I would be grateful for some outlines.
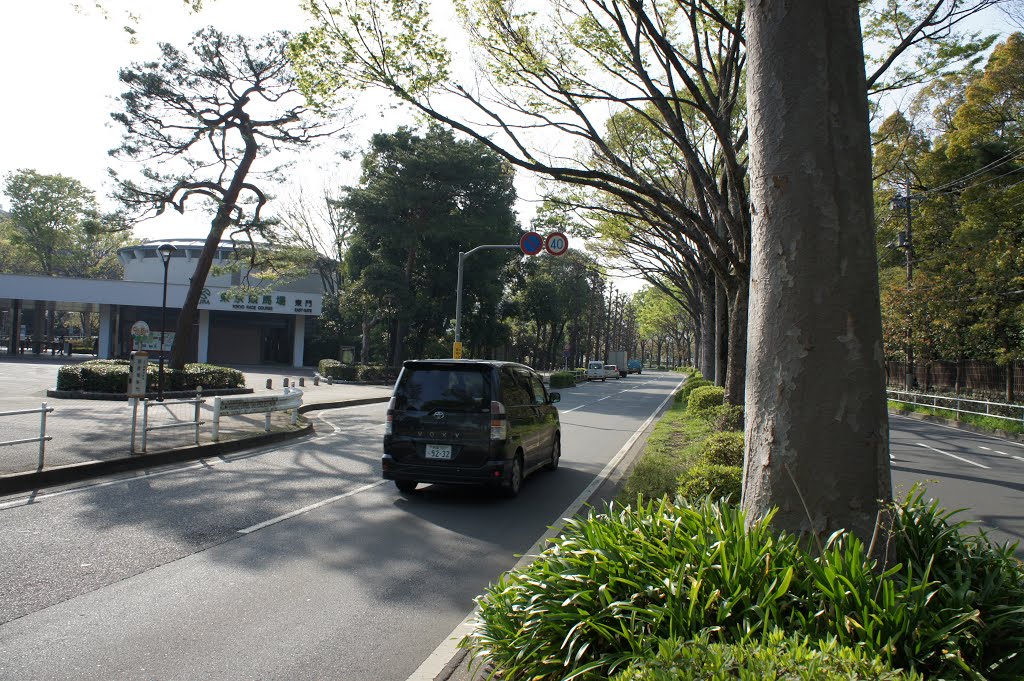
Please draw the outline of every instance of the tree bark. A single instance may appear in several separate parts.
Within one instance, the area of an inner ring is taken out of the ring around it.
[[[703,288],[701,324],[702,328],[702,341],[700,373],[707,379],[713,381],[715,373],[715,347],[716,337],[715,292],[717,288],[714,275],[709,273],[706,277]]]
[[[726,384],[729,360],[729,317],[728,310],[729,304],[727,291],[721,282],[717,282],[715,286],[715,361],[714,384],[723,388]]]
[[[745,401],[745,392],[748,312],[749,294],[749,283],[745,278],[737,277],[732,280],[726,289],[729,309],[728,316],[728,334],[726,375],[724,383],[726,404],[743,405]]]
[[[777,507],[774,525],[793,532],[825,536],[841,527],[870,542],[882,502],[891,498],[881,325],[873,217],[870,146],[862,42],[856,0],[756,0],[748,4],[748,88],[753,226],[746,389],[746,452],[742,500],[750,523]]]

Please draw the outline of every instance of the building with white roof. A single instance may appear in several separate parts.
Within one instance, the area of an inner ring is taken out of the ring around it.
[[[10,349],[19,348],[18,335],[26,317],[32,317],[30,335],[41,338],[46,312],[94,312],[99,314],[98,357],[103,358],[127,357],[132,350],[145,349],[159,357],[164,265],[157,248],[165,243],[175,247],[167,266],[167,296],[164,352],[169,351],[179,315],[204,242],[196,239],[170,239],[121,249],[118,254],[124,268],[123,281],[25,275],[0,274],[0,311],[6,311],[10,337],[6,344]],[[306,324],[322,312],[322,284],[317,274],[285,284],[268,285],[253,274],[248,277],[246,290],[239,287],[241,276],[236,272],[208,276],[195,323],[197,341],[191,352],[196,361],[220,364],[286,364],[302,367]],[[213,265],[225,265],[234,261],[233,247],[222,243]],[[150,334],[133,336],[133,330],[148,328]]]

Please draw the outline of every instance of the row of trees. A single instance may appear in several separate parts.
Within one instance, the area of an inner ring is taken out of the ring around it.
[[[1016,33],[994,49],[984,69],[969,69],[945,76],[920,92],[908,114],[897,112],[888,117],[875,134],[876,205],[880,219],[878,245],[882,284],[882,306],[887,356],[923,365],[939,360],[957,362],[957,389],[961,387],[964,361],[986,360],[1009,367],[1024,357],[1024,160],[1024,35]],[[1013,371],[1006,371],[1005,399],[1014,399]]]

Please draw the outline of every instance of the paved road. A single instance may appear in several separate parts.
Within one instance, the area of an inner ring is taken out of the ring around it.
[[[900,497],[915,483],[925,484],[929,496],[940,500],[941,505],[949,509],[969,508],[961,517],[976,521],[996,542],[1024,542],[1024,445],[993,436],[977,434],[904,416],[890,415],[890,448],[894,493]],[[1018,547],[1017,555],[1024,560],[1024,547]]]
[[[0,569],[0,678],[43,679],[223,679],[258,678],[374,680],[407,679],[466,615],[487,584],[516,563],[655,411],[678,382],[677,375],[645,375],[562,391],[563,457],[559,471],[531,476],[518,499],[506,500],[484,491],[430,485],[408,500],[378,478],[384,404],[333,410],[318,416],[318,436],[258,452],[35,496],[0,501]]]

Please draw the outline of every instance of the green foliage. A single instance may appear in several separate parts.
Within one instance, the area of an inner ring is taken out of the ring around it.
[[[999,431],[1017,434],[1024,433],[1024,423],[1016,421],[975,414],[956,413],[952,410],[934,408],[921,405],[915,405],[889,400],[888,407],[893,410],[918,413],[935,416],[952,421],[957,421],[995,432]]]
[[[702,378],[698,373],[686,381],[680,389],[674,394],[674,402],[687,404],[690,393],[696,388],[713,385],[713,383]],[[658,368],[663,370],[663,367]]]
[[[742,432],[728,431],[730,432],[716,432],[709,436],[700,446],[700,455],[704,463],[727,466],[742,466],[744,455],[744,436]]]
[[[576,385],[575,374],[572,372],[556,372],[550,375],[550,382],[549,384],[552,389],[557,388],[562,388],[573,387]]]
[[[713,643],[709,634],[703,633],[694,640],[674,638],[660,640],[640,659],[632,663],[628,669],[612,677],[612,681],[764,681],[908,681],[921,678],[918,674],[892,670],[863,649],[840,646],[835,640],[814,641],[798,635],[785,636],[782,631],[773,631],[763,641],[736,643]]]
[[[742,487],[742,470],[739,466],[714,464],[705,462],[701,462],[685,471],[678,479],[678,495],[688,499],[697,499],[708,496],[715,499],[728,498],[735,503],[740,499]]]
[[[127,393],[130,370],[130,363],[126,360],[92,360],[80,364],[63,366],[58,370],[57,389],[61,390],[106,393]],[[206,364],[185,364],[184,369],[176,370],[164,366],[165,391],[194,391],[201,386],[205,390],[239,388],[245,385],[244,374],[238,370]],[[151,362],[147,367],[147,390],[154,393],[159,375],[159,365]]]
[[[723,404],[714,411],[713,419],[716,430],[724,432],[733,431],[743,431],[745,419],[744,412],[744,407],[740,405]]]
[[[879,669],[913,669],[929,678],[1015,680],[1024,677],[1024,567],[1013,557],[1013,547],[994,546],[982,535],[966,534],[963,525],[917,491],[892,509],[892,548],[897,562],[883,570],[855,536],[837,532],[821,547],[807,548],[792,535],[770,531],[771,516],[748,527],[741,511],[728,504],[704,500],[638,501],[635,507],[616,505],[572,519],[532,565],[504,576],[481,597],[477,628],[463,643],[489,659],[504,678],[604,678],[634,662],[650,660],[652,641],[663,638],[742,644],[770,641],[781,635],[809,639],[806,646],[858,650],[862,660],[878,660]],[[708,658],[716,665],[717,651]]]
[[[112,230],[122,226],[117,217],[101,214],[93,191],[75,179],[61,175],[46,175],[25,168],[4,176],[3,192],[10,200],[10,219],[0,223],[0,272],[111,279],[121,278],[123,269],[117,256],[117,249],[133,243],[128,232]]]
[[[318,373],[325,378],[350,381],[356,380],[359,368],[355,365],[344,364],[337,360],[333,359],[321,359],[318,365]]]
[[[691,391],[687,400],[687,411],[693,415],[703,418],[711,419],[715,416],[717,408],[723,405],[724,401],[724,389],[716,386],[700,386]]]
[[[357,380],[369,383],[375,383],[392,384],[396,381],[400,371],[400,367],[394,367],[378,365],[358,365]]]
[[[643,456],[638,460],[624,486],[620,499],[631,500],[641,496],[645,498],[660,498],[666,495],[673,496],[676,492],[677,480],[687,469],[700,462],[699,450],[700,444],[711,432],[709,423],[701,419],[692,418],[686,413],[684,405],[676,402],[657,423],[647,441]]]
[[[563,678],[586,671],[589,678],[604,678],[644,652],[652,639],[673,636],[688,640],[703,631],[716,629],[725,640],[747,640],[772,629],[790,607],[789,586],[801,556],[796,540],[788,536],[773,537],[767,517],[746,527],[743,515],[736,507],[703,501],[693,504],[663,500],[638,503],[635,508],[610,506],[603,512],[570,519],[561,532],[531,565],[504,575],[479,600],[481,608],[475,630],[467,638],[466,645],[489,658],[503,678]]]
[[[389,363],[398,366],[404,358],[436,356],[449,342],[442,330],[448,328],[455,306],[457,270],[454,259],[459,251],[468,251],[481,244],[516,243],[520,235],[514,212],[515,193],[511,169],[505,161],[479,143],[457,139],[452,132],[433,125],[420,135],[407,128],[373,136],[363,161],[360,185],[349,189],[341,204],[352,220],[353,230],[345,264],[356,287],[365,293],[363,304],[389,328],[391,339]],[[474,254],[464,269],[463,309],[472,312],[463,319],[462,336],[471,347],[501,344],[498,310],[504,287],[502,272],[511,257],[507,251],[490,250]]]

